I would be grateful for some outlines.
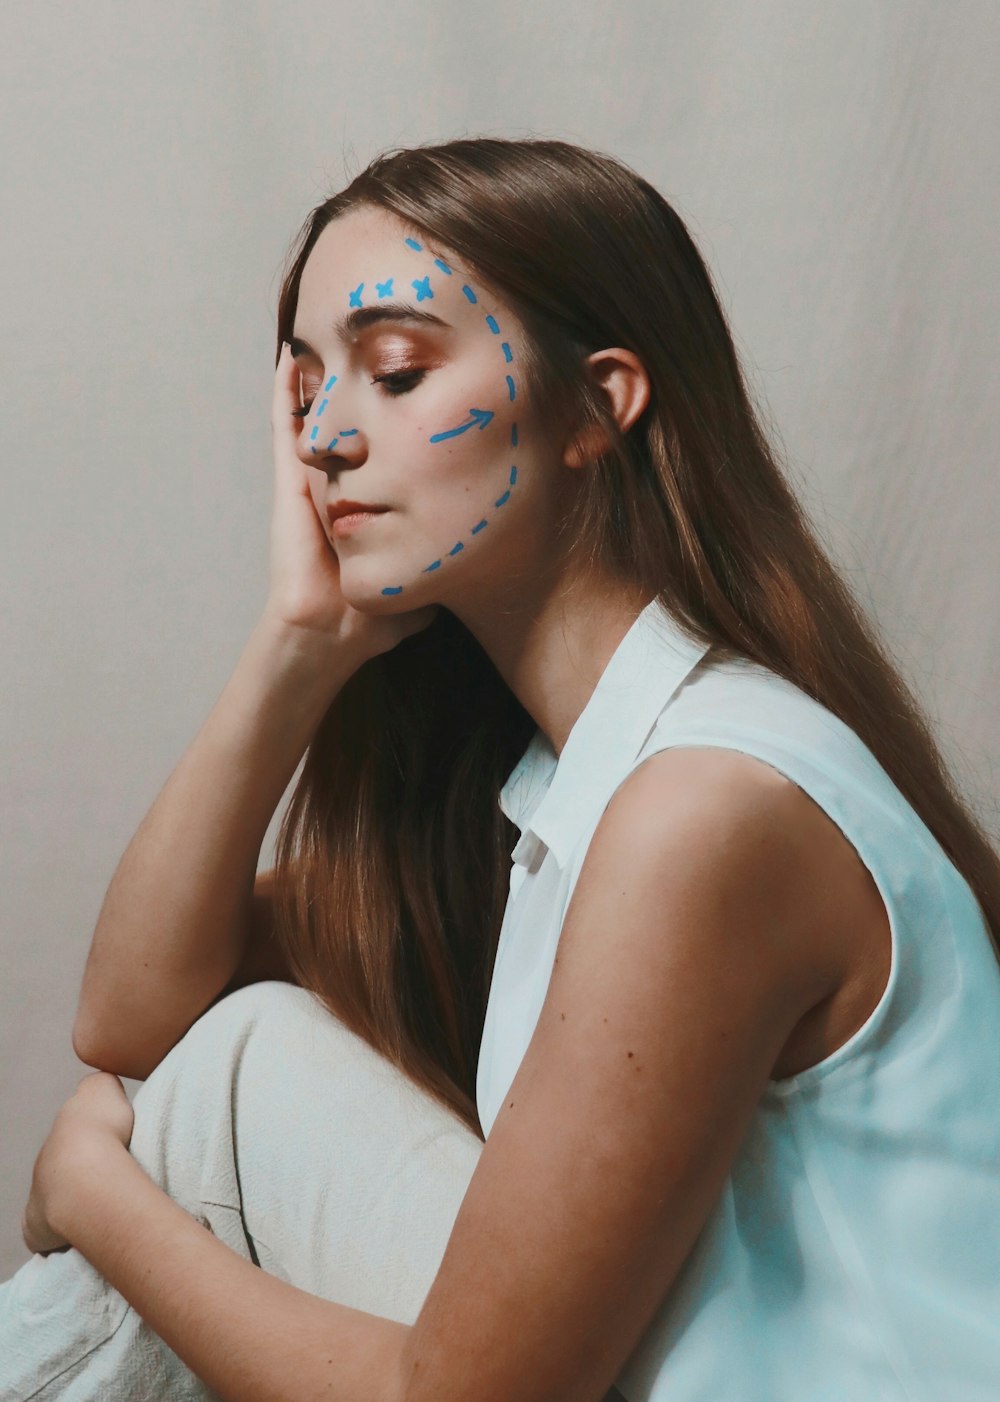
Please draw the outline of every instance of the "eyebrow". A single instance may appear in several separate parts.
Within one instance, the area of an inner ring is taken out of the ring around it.
[[[395,323],[413,322],[447,328],[450,324],[434,314],[400,302],[387,302],[377,305],[353,309],[333,324],[333,329],[338,337],[345,342],[352,336],[372,325],[383,322]],[[290,341],[290,347],[293,358],[301,354],[317,354],[305,340],[293,336]]]

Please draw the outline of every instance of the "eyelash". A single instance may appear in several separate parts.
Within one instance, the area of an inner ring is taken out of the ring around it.
[[[383,384],[387,386],[386,393],[393,397],[409,392],[426,373],[422,368],[403,372],[395,372],[374,376],[371,381],[372,384]],[[304,418],[308,415],[315,400],[311,399],[298,410],[291,411],[293,417]],[[406,382],[402,388],[389,388],[390,382],[394,384],[401,382]]]

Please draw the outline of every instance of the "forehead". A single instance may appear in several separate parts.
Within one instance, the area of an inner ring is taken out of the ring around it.
[[[452,325],[472,328],[503,311],[509,322],[512,314],[478,276],[446,249],[429,243],[425,234],[385,210],[362,207],[350,210],[326,226],[310,253],[301,275],[298,300],[300,316],[331,308],[368,307],[388,298],[442,315]]]

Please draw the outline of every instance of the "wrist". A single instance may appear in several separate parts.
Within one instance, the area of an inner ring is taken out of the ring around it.
[[[46,1197],[46,1214],[50,1227],[75,1246],[92,1221],[96,1203],[106,1198],[111,1185],[118,1191],[134,1162],[126,1146],[113,1134],[103,1130],[87,1129],[65,1143],[48,1172],[49,1180]]]

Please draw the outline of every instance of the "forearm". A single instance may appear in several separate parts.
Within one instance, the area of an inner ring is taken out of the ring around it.
[[[401,1402],[403,1353],[410,1326],[321,1299],[270,1275],[235,1253],[162,1192],[122,1146],[120,1153],[94,1152],[77,1165],[60,1207],[59,1226],[69,1240],[187,1364],[225,1402],[369,1402]]]
[[[107,1070],[138,1077],[146,1075],[221,990],[237,966],[247,939],[256,866],[266,828],[323,714],[357,664],[344,657],[320,657],[319,645],[265,617],[256,625],[222,694],[127,847],[105,895],[86,965],[73,1041],[83,1059],[104,1058]]]

